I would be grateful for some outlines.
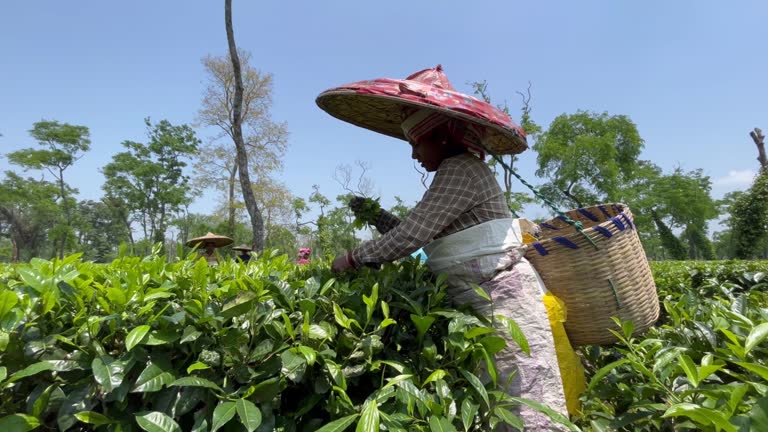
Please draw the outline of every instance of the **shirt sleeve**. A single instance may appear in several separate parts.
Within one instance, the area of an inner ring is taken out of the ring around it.
[[[473,207],[476,199],[476,190],[471,172],[459,161],[447,159],[440,166],[432,183],[422,199],[402,222],[378,239],[365,242],[351,252],[357,264],[390,262],[408,255],[427,244],[459,216]]]
[[[387,211],[382,209],[380,214],[374,225],[380,234],[385,234],[393,229],[402,222],[398,217]]]

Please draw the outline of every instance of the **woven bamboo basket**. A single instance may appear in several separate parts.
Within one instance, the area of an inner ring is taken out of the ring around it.
[[[566,213],[572,219],[582,223],[584,233],[592,239],[597,248],[572,226],[559,217],[540,224],[541,231],[538,242],[528,245],[525,256],[540,274],[547,288],[566,304],[567,318],[564,325],[572,345],[602,345],[614,343],[617,339],[609,330],[620,330],[611,317],[633,321],[636,334],[642,332],[654,324],[659,315],[659,302],[654,281],[629,208],[623,204],[607,204],[572,210]]]

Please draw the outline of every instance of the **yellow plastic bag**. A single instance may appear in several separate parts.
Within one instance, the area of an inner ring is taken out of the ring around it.
[[[569,342],[563,323],[566,319],[567,315],[565,304],[558,298],[548,291],[543,297],[554,338],[556,353],[562,378],[567,410],[570,415],[580,412],[581,404],[578,397],[586,390],[586,381],[585,372],[579,358]]]

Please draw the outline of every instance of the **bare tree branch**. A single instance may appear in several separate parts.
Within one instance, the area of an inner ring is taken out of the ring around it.
[[[768,167],[768,158],[766,157],[766,153],[764,145],[764,141],[765,137],[761,129],[756,127],[753,131],[750,132],[750,135],[758,149],[759,157],[756,159],[760,162],[762,170]]]

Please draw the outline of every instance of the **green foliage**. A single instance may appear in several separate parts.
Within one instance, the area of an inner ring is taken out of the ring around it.
[[[707,222],[716,217],[718,213],[715,201],[710,197],[711,185],[710,177],[703,175],[702,169],[685,173],[678,167],[672,174],[659,177],[654,183],[649,197],[653,200],[655,209],[662,217],[669,216],[674,226],[690,226],[705,227]]]
[[[153,125],[148,117],[145,121],[147,127],[149,140],[147,144],[130,141],[125,141],[121,144],[128,150],[114,155],[111,162],[102,169],[106,179],[103,188],[110,200],[121,201],[143,228],[145,238],[152,241],[163,242],[166,230],[173,216],[192,200],[193,191],[189,183],[189,176],[183,171],[187,164],[187,159],[196,153],[199,142],[192,128],[187,125],[175,126],[165,119]]]
[[[3,180],[0,184],[0,226],[4,226],[9,231],[5,233],[16,246],[17,250],[11,250],[11,255],[4,258],[12,260],[26,260],[39,255],[50,256],[54,253],[47,241],[47,231],[62,218],[61,209],[57,204],[58,189],[56,185],[47,181],[24,178],[12,172],[7,171]]]
[[[764,363],[768,355],[768,285],[766,281],[768,266],[765,262],[666,262],[651,263],[662,304],[662,316],[658,324],[641,338],[631,336],[632,323],[622,323],[621,342],[613,347],[582,347],[590,380],[579,423],[595,431],[656,431],[663,430],[750,431],[762,430],[766,420],[765,408],[768,404],[768,366]]]
[[[48,170],[58,179],[61,172],[70,166],[85,152],[90,149],[90,133],[88,127],[72,125],[66,123],[62,124],[57,121],[49,121],[43,120],[33,124],[33,128],[29,131],[31,136],[38,141],[40,145],[47,148],[40,150],[29,148],[16,151],[8,154],[9,161],[26,168]]]
[[[45,149],[35,149],[29,148],[16,151],[8,154],[9,161],[28,169],[46,170],[57,180],[59,205],[62,209],[63,218],[53,225],[54,230],[48,235],[57,242],[59,256],[63,256],[67,249],[71,249],[75,242],[72,236],[72,213],[75,203],[70,197],[74,191],[70,191],[64,179],[64,173],[82,154],[90,149],[90,133],[88,128],[84,126],[76,126],[65,123],[60,125],[60,122],[43,120],[35,123],[30,133]]]
[[[542,130],[541,126],[536,123],[531,116],[532,109],[530,103],[531,101],[530,82],[526,92],[527,93],[517,92],[522,98],[522,103],[520,119],[520,125],[526,135],[529,146],[538,136]],[[528,194],[528,191],[522,192],[516,192],[512,190],[512,181],[513,177],[511,173],[504,170],[503,173],[505,198],[510,209],[514,214],[519,214],[523,209],[524,205],[536,202],[532,196]],[[481,97],[486,103],[492,103],[491,97],[488,93],[487,82],[482,82],[471,82],[474,92],[474,94]],[[501,110],[512,118],[514,118],[510,112],[509,107],[505,100],[504,104],[497,105],[497,108]],[[518,159],[518,155],[509,155],[505,163],[514,168],[515,163]],[[498,163],[495,159],[490,158],[487,164],[495,170],[500,168]],[[504,160],[504,156],[500,156]]]
[[[730,221],[734,245],[734,253],[736,258],[746,259],[755,257],[761,250],[768,235],[768,170],[762,169],[749,191],[739,196],[732,205]]]
[[[662,247],[666,250],[669,258],[675,260],[685,260],[688,256],[686,248],[683,242],[677,237],[674,234],[671,230],[657,214],[654,210],[650,210],[659,235]]]
[[[546,177],[551,181],[552,188],[572,197],[581,206],[591,205],[600,202],[614,202],[622,185],[631,179],[638,164],[637,159],[643,146],[643,142],[635,125],[627,116],[579,111],[572,115],[563,114],[554,119],[547,130],[541,134],[533,148],[538,152],[538,166],[537,175]]]
[[[110,430],[176,431],[180,430],[325,431],[361,430],[420,431],[449,430],[486,431],[501,423],[520,424],[508,411],[517,403],[478,378],[489,354],[480,339],[497,332],[486,319],[449,307],[444,278],[435,278],[415,260],[388,266],[378,272],[367,270],[334,278],[325,265],[294,266],[286,255],[263,254],[246,265],[227,260],[212,268],[195,256],[169,263],[165,256],[121,257],[106,265],[81,261],[78,255],[51,261],[34,259],[27,265],[0,267],[0,424],[67,430],[100,427]]]
[[[695,225],[689,225],[683,233],[682,236],[687,239],[689,246],[689,254],[688,258],[694,260],[698,259],[709,260],[715,260],[715,255],[714,248],[712,243],[701,228]]]
[[[122,209],[111,206],[104,202],[87,200],[79,203],[75,214],[74,225],[79,244],[83,249],[84,259],[100,262],[106,262],[116,256],[117,246],[129,240],[130,235],[124,221],[125,215],[121,213]]]
[[[402,220],[409,214],[413,207],[408,206],[399,196],[395,196],[395,205],[391,207],[388,211],[395,216]]]
[[[362,229],[367,226],[374,226],[381,214],[381,206],[378,199],[368,198],[363,198],[363,199],[355,213],[355,219],[352,226],[357,229]]]

